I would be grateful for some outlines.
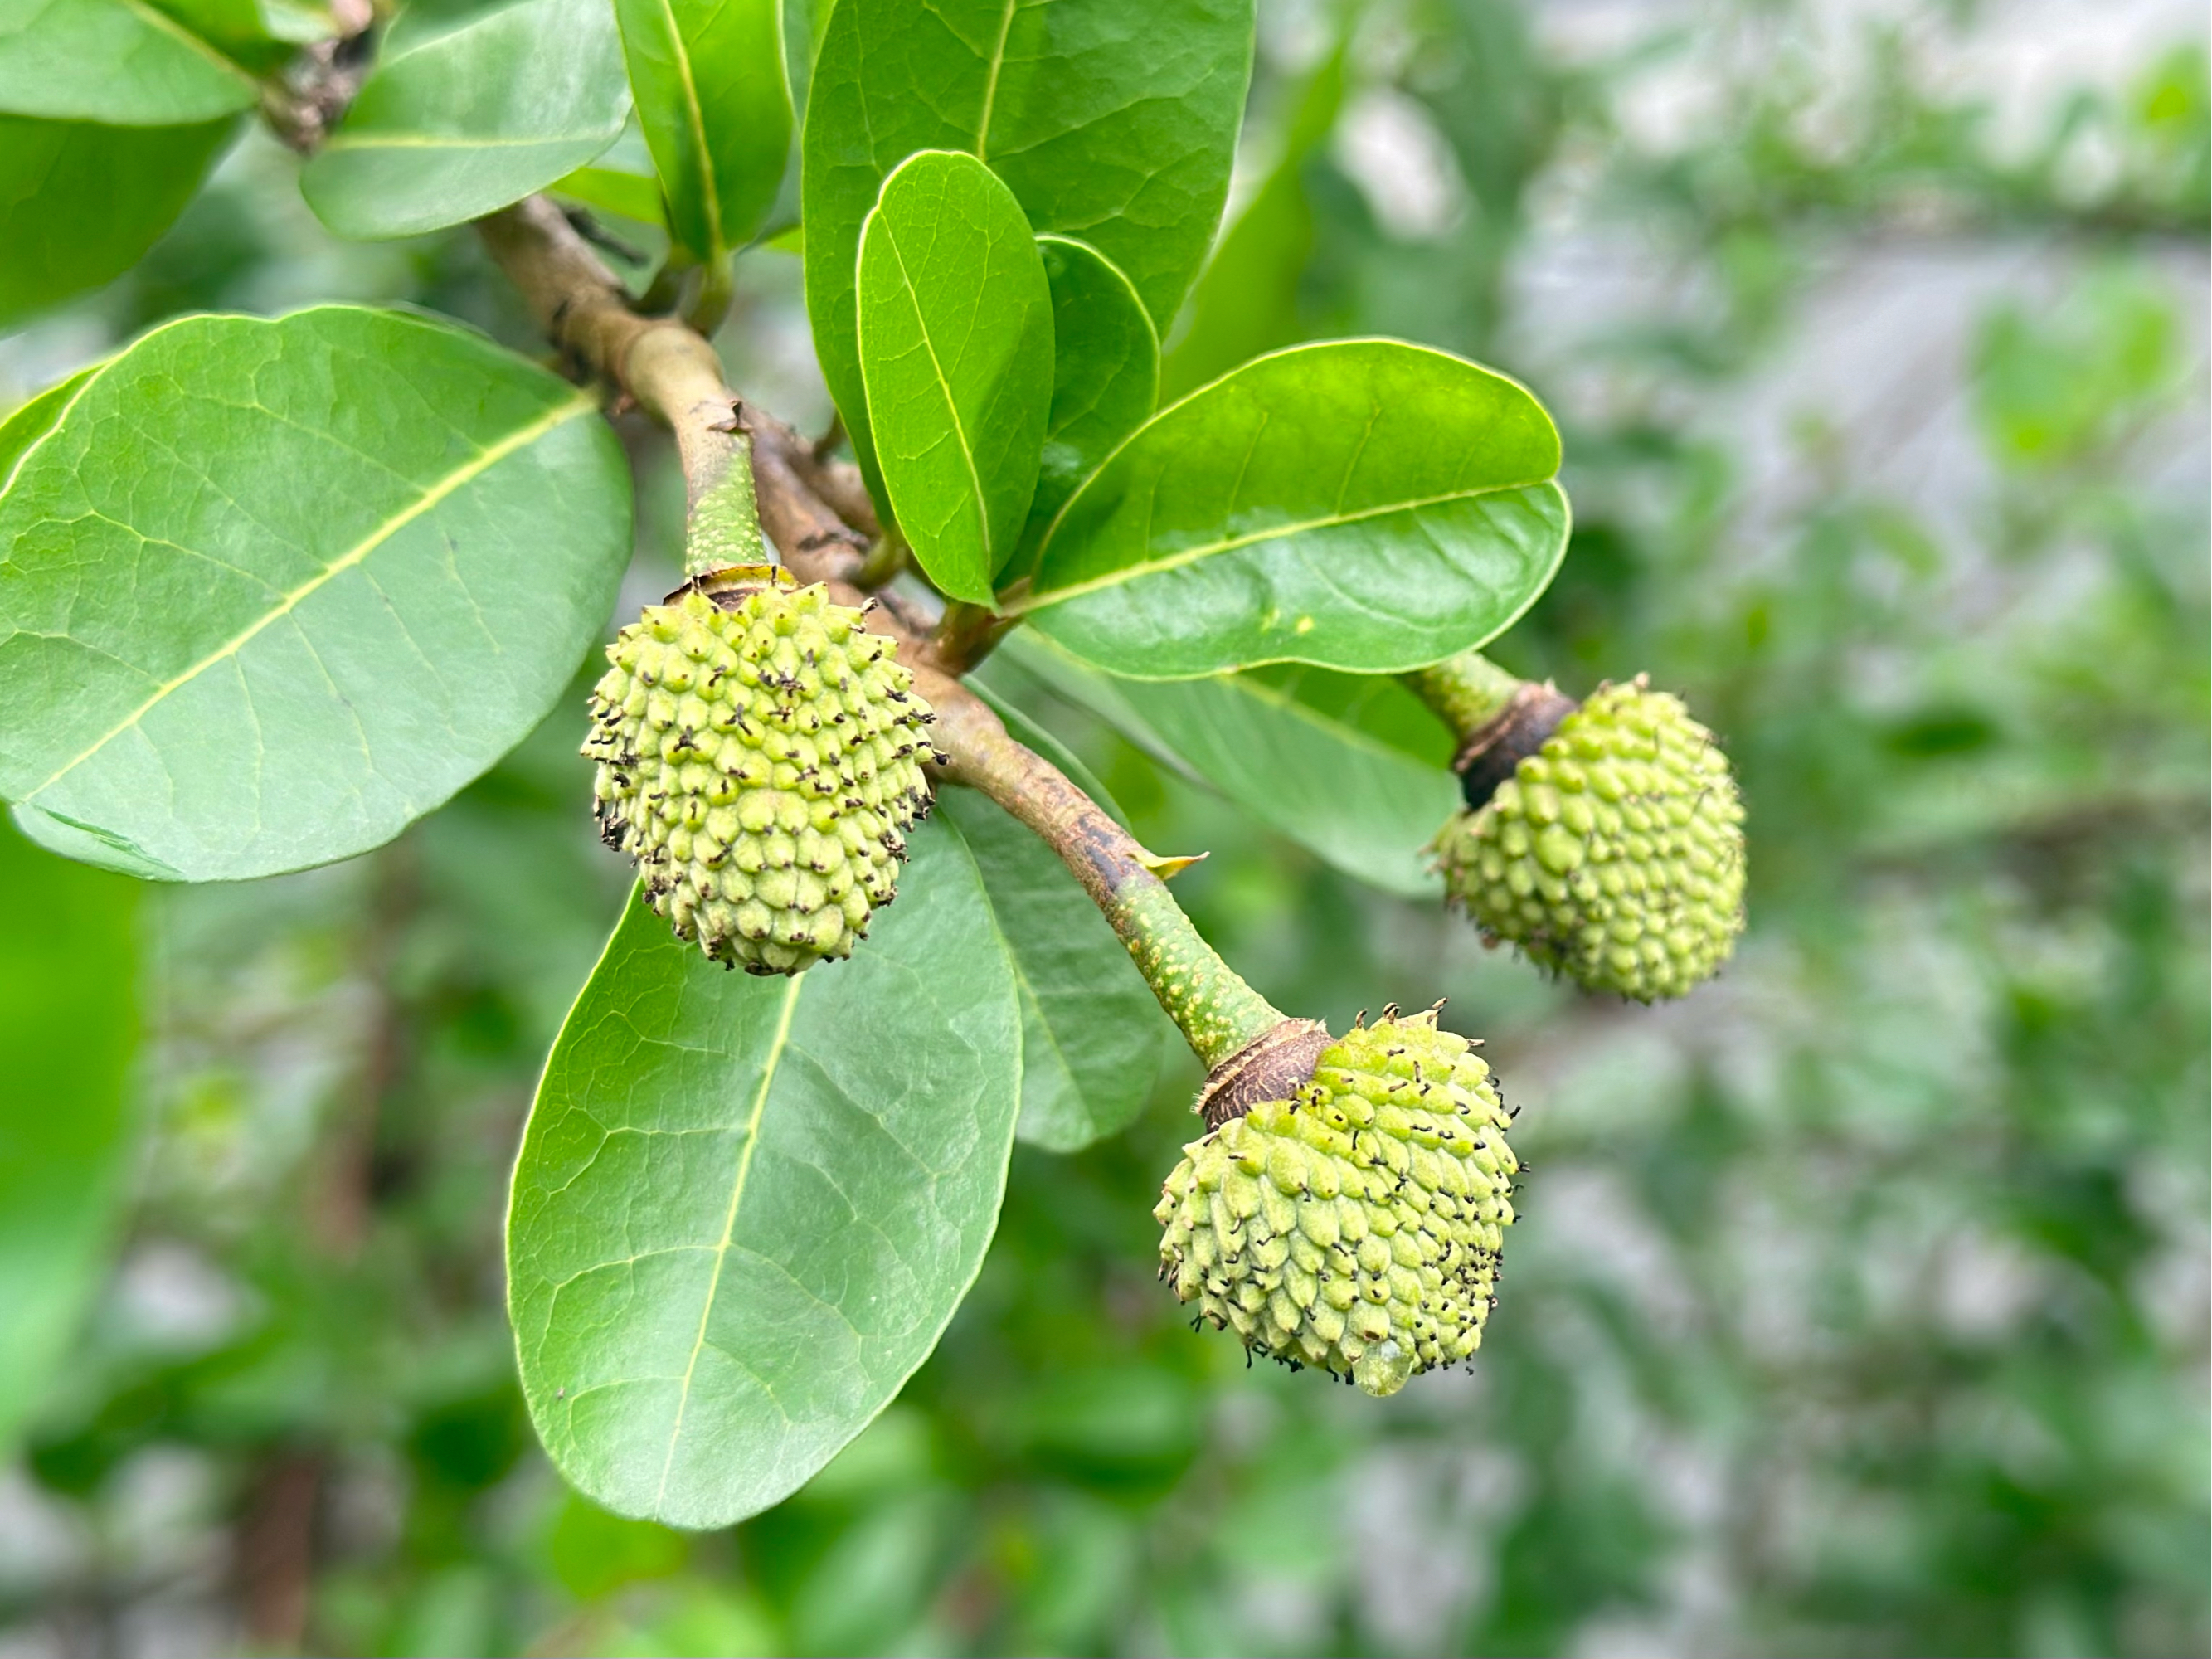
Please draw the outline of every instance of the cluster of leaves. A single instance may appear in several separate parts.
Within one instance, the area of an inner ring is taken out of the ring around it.
[[[1757,815],[1753,974],[1673,1018],[1659,1044],[1455,945],[1434,917],[1337,873],[1360,869],[1419,891],[1413,848],[1450,801],[1437,729],[1390,681],[1287,665],[1180,684],[1109,678],[1026,632],[981,676],[1074,744],[1150,844],[1217,849],[1177,885],[1206,931],[1279,1003],[1344,1020],[1381,986],[1428,985],[1481,1011],[1542,1177],[1480,1376],[1358,1407],[1188,1337],[1149,1281],[1146,1205],[1185,1126],[1189,1072],[1170,1067],[1152,1114],[1071,1158],[1018,1147],[997,1241],[962,1315],[890,1413],[791,1501],[731,1532],[690,1539],[564,1497],[532,1446],[499,1297],[495,1206],[538,1065],[620,895],[575,809],[585,787],[567,714],[383,854],[276,882],[155,890],[9,847],[7,1051],[39,1109],[4,1121],[10,1170],[52,1170],[9,1189],[5,1282],[44,1291],[54,1335],[5,1347],[13,1400],[42,1402],[10,1512],[31,1537],[0,1595],[53,1630],[185,1627],[228,1594],[217,1546],[235,1541],[244,1618],[288,1647],[284,1608],[312,1573],[313,1643],[341,1651],[1556,1650],[1613,1639],[1704,1650],[2202,1650],[2204,1638],[2203,1322],[2203,521],[2143,483],[2163,414],[2203,396],[2171,295],[2135,264],[2134,228],[2073,216],[2112,265],[2055,310],[2038,295],[1990,312],[1974,354],[1986,514],[1932,529],[1817,449],[1771,560],[1740,563],[1729,544],[1746,504],[1736,464],[1673,404],[1571,431],[1581,507],[1574,556],[1504,654],[1574,685],[1634,662],[1690,693],[1728,736]],[[1222,367],[1318,330],[1380,330],[1483,350],[1528,167],[1607,130],[1602,76],[1560,76],[1503,7],[1409,7],[1419,51],[1273,67],[1256,99],[1265,120],[1321,109],[1222,244],[1255,252],[1237,285],[1202,276],[1194,312],[1276,331],[1249,343],[1180,343]],[[1337,96],[1392,79],[1449,135],[1471,205],[1432,239],[1408,244],[1380,228],[1330,139]],[[144,974],[150,1123],[128,1259],[57,1389],[40,1386],[107,1238],[98,1203],[18,1211],[19,1198],[121,1187],[120,1078],[87,1074]],[[239,230],[238,192],[217,188],[133,280],[155,312],[241,303],[300,244]],[[1622,339],[1610,362],[1679,387],[1758,361],[1744,337],[1788,338],[1794,282]],[[509,327],[459,242],[356,282]],[[1870,112],[1855,205],[1813,226],[1778,216],[1776,246],[1844,248],[1900,202],[1864,178],[1889,118]],[[793,266],[757,268],[737,343],[765,362],[798,331]],[[1735,280],[1710,198],[1666,208],[1684,263]],[[317,1554],[266,1547],[301,1468],[322,1481]],[[645,539],[672,545],[648,474]]]
[[[1387,886],[1401,887],[1451,787],[1438,759],[1373,758],[1297,798],[1273,769],[1310,744],[1309,723],[1256,669],[1288,660],[1365,677],[1419,667],[1484,643],[1525,611],[1557,569],[1568,531],[1555,428],[1516,381],[1438,349],[1377,339],[1309,344],[1254,359],[1162,408],[1160,345],[1215,241],[1251,69],[1251,0],[1223,0],[1162,20],[1122,0],[1032,9],[841,0],[797,34],[774,0],[678,7],[573,0],[409,9],[368,36],[325,40],[288,70],[291,19],[159,12],[117,0],[26,9],[0,40],[0,99],[27,118],[82,117],[97,144],[137,142],[125,121],[210,124],[182,193],[249,105],[264,100],[307,159],[298,188],[329,231],[371,241],[450,229],[568,182],[657,219],[670,252],[653,281],[704,319],[726,300],[732,253],[769,228],[795,168],[807,307],[820,368],[885,521],[939,597],[1036,635],[1030,660],[1160,729],[1184,762]],[[630,544],[630,469],[592,395],[467,330],[406,311],[324,304],[278,317],[184,316],[25,403],[1,428],[0,791],[30,837],[78,860],[163,881],[241,880],[360,855],[447,801],[545,716],[609,613]],[[1068,876],[994,808],[959,802],[917,838],[903,905],[852,966],[784,985],[718,984],[639,908],[627,910],[552,1053],[516,1170],[508,1284],[525,1389],[556,1462],[587,1492],[623,1512],[692,1525],[726,1525],[794,1491],[884,1406],[933,1346],[983,1259],[1016,1133],[1066,1151],[1127,1121],[1148,1084],[1154,1018],[1121,947]],[[41,245],[66,243],[83,206],[50,169],[13,210]],[[366,78],[328,133],[327,79],[368,55]],[[634,110],[653,173],[630,176],[609,155]],[[56,264],[30,306],[113,273]],[[137,253],[178,204],[165,198],[130,219]],[[1391,775],[1348,812],[1334,801],[1371,770]]]

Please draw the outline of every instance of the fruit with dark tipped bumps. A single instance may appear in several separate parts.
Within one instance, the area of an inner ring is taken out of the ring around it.
[[[1509,1193],[1519,1165],[1504,1137],[1508,1121],[1487,1067],[1464,1038],[1438,1028],[1435,1011],[1355,1029],[1320,1052],[1310,1078],[1281,1099],[1260,1101],[1187,1147],[1153,1213],[1164,1227],[1160,1275],[1208,1322],[1235,1331],[1249,1350],[1349,1378],[1373,1395],[1392,1394],[1413,1375],[1467,1359],[1477,1348],[1493,1299],[1504,1230],[1515,1217]]]
[[[875,908],[892,900],[907,829],[930,804],[923,764],[935,756],[926,731],[933,718],[886,638],[866,630],[863,613],[770,567],[740,567],[701,580],[625,628],[607,652],[611,666],[592,693],[592,732],[582,752],[598,763],[594,807],[605,840],[638,861],[650,905],[711,959],[757,974],[790,974],[851,953]]]
[[[1568,715],[1478,809],[1455,814],[1432,846],[1449,895],[1490,939],[1513,941],[1532,959],[1589,988],[1646,1002],[1684,994],[1725,963],[1742,927],[1745,877],[1743,808],[1728,763],[1711,735],[1674,696],[1651,690],[1641,677],[1632,684],[1604,686]]]

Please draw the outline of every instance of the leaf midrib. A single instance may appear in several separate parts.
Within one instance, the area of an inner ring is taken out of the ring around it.
[[[988,163],[990,129],[994,116],[995,100],[1002,70],[1012,20],[1019,0],[1005,0],[998,36],[988,68],[984,95],[978,120],[975,153],[978,160]]]
[[[597,132],[580,137],[574,132],[539,135],[506,135],[477,136],[401,131],[380,132],[373,130],[350,135],[337,134],[323,146],[322,155],[380,149],[459,149],[471,150],[542,148],[549,145],[595,143],[600,140]]]
[[[919,289],[888,215],[881,220],[890,252],[897,264],[900,277],[914,309],[917,330],[944,398],[957,447],[969,477],[982,562],[982,582],[987,587],[996,565],[986,496],[957,400],[938,354]]]
[[[1385,503],[1349,514],[1335,514],[1277,526],[1188,547],[1165,556],[1125,565],[1076,584],[1037,591],[1000,607],[1006,615],[1021,615],[1086,594],[1249,546],[1356,523],[1379,517],[1541,486],[1553,479],[1538,477],[1445,492],[1437,495]],[[1050,532],[1039,555],[1040,562],[1050,546]]]
[[[704,114],[692,68],[690,50],[676,17],[672,0],[659,0],[660,11],[665,19],[674,48],[673,55],[683,91],[691,143],[697,161],[711,246],[702,251],[710,260],[720,258],[725,246],[718,181],[706,131]]]
[[[760,1127],[766,1105],[787,1048],[805,976],[803,972],[790,978],[746,1125],[745,1137],[732,1183],[730,1200],[693,1346],[679,1385],[679,1394],[653,1504],[656,1513],[665,1509],[666,1493],[699,1360],[703,1351],[723,1271],[734,1243],[735,1228],[760,1136]]]
[[[417,495],[404,509],[390,516],[359,542],[264,613],[252,624],[179,674],[164,682],[131,713],[18,799],[31,802],[126,732],[137,727],[149,712],[168,696],[216,665],[235,659],[248,643],[345,571],[357,567],[398,532],[502,460],[593,406],[589,396],[580,392],[553,406],[545,415],[484,449]]]
[[[154,28],[180,41],[226,75],[258,94],[261,83],[247,70],[210,42],[144,0],[118,0],[123,8]]]

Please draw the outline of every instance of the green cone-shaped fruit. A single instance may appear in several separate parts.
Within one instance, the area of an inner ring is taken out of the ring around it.
[[[1485,1065],[1463,1038],[1437,1028],[1435,1012],[1356,1029],[1320,1052],[1310,1078],[1285,1099],[1261,1101],[1187,1147],[1153,1213],[1164,1227],[1160,1273],[1205,1319],[1235,1330],[1249,1349],[1350,1377],[1371,1395],[1393,1394],[1410,1376],[1468,1358],[1476,1350],[1493,1297],[1503,1229],[1514,1219],[1509,1193],[1517,1163],[1504,1137],[1508,1120]]]
[[[611,665],[591,695],[594,729],[582,752],[598,763],[594,807],[604,840],[639,861],[651,906],[712,959],[757,974],[793,973],[851,952],[877,906],[890,902],[904,846],[902,831],[928,808],[922,764],[934,755],[924,731],[933,719],[887,639],[864,630],[862,613],[771,567],[737,567],[707,578],[623,629],[607,652]]]
[[[1534,961],[1562,972],[1584,988],[1646,1001],[1681,995],[1716,972],[1730,954],[1743,924],[1745,860],[1741,803],[1724,755],[1676,697],[1651,690],[1641,677],[1633,684],[1603,687],[1568,715],[1478,810],[1455,814],[1433,847],[1448,891],[1489,938],[1515,941]]]

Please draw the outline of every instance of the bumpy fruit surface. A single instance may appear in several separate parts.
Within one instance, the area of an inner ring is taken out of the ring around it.
[[[864,631],[862,614],[769,567],[741,567],[645,612],[608,647],[611,667],[592,693],[592,732],[581,752],[598,762],[594,808],[604,840],[639,861],[651,906],[712,959],[757,974],[793,973],[851,952],[875,908],[892,899],[905,830],[929,805],[922,764],[933,756],[924,729],[933,718],[884,637]]]
[[[1634,684],[1602,687],[1564,721],[1477,811],[1458,813],[1439,836],[1434,849],[1449,891],[1488,937],[1514,941],[1535,962],[1560,971],[1585,988],[1646,1001],[1683,994],[1720,968],[1742,927],[1745,864],[1741,801],[1723,754],[1676,697],[1650,690],[1640,677]]]
[[[1434,1012],[1354,1030],[1320,1053],[1311,1078],[1288,1099],[1259,1103],[1187,1147],[1153,1213],[1164,1226],[1161,1276],[1216,1327],[1232,1328],[1249,1349],[1349,1377],[1372,1395],[1393,1394],[1411,1375],[1466,1359],[1478,1348],[1496,1283],[1503,1229],[1514,1220],[1509,1191],[1518,1164],[1504,1136],[1508,1121],[1486,1066],[1463,1038],[1437,1028]]]

